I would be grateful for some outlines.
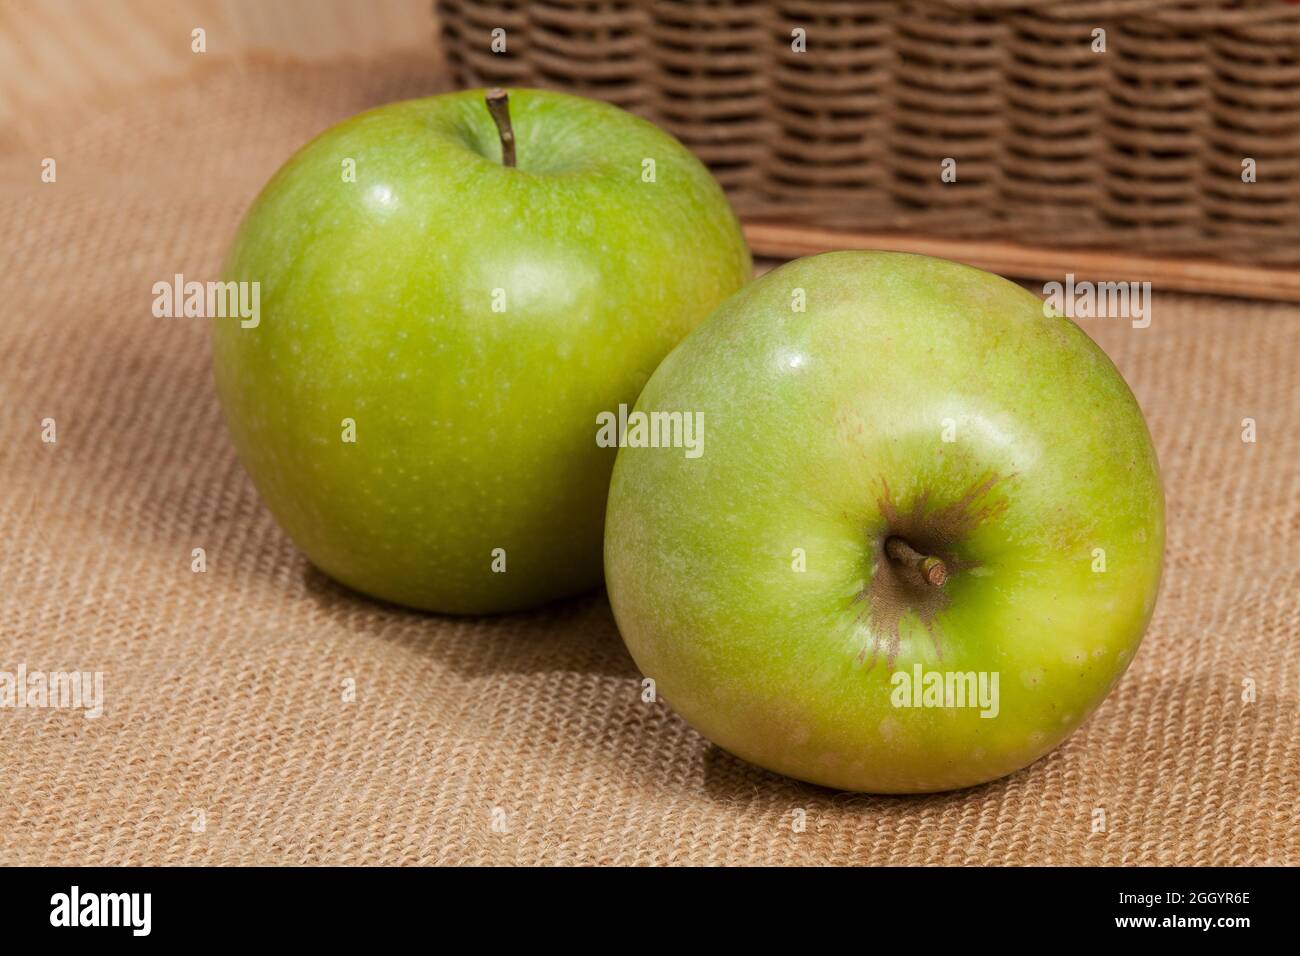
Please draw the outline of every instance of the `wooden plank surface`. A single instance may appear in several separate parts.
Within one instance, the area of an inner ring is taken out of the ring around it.
[[[755,256],[791,258],[839,249],[870,249],[917,253],[963,262],[1007,277],[1062,281],[1068,272],[1078,281],[1150,281],[1155,289],[1187,291],[1295,302],[1300,302],[1300,270],[1257,267],[1202,259],[1143,256],[1119,251],[1035,247],[1000,241],[953,239],[882,233],[853,233],[769,223],[749,222],[743,228]]]
[[[65,113],[86,108],[95,97],[117,90],[148,89],[150,85],[183,74],[205,61],[265,53],[310,62],[349,57],[379,58],[394,49],[422,49],[436,56],[436,24],[430,0],[123,0],[0,0],[0,135],[13,128],[23,134],[28,116],[54,110]],[[192,30],[205,30],[205,53],[194,52]]]

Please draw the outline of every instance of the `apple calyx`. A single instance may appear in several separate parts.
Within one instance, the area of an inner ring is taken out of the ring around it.
[[[916,570],[925,582],[935,588],[943,588],[948,576],[948,569],[944,562],[938,557],[922,554],[901,538],[890,536],[885,543],[885,551],[889,558],[902,565]]]
[[[514,133],[510,117],[507,92],[501,88],[494,88],[486,92],[485,97],[488,110],[497,128],[502,148],[502,163],[508,167],[516,167],[516,153]]]

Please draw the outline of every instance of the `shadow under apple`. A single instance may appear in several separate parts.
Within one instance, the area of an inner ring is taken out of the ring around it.
[[[307,597],[334,620],[343,620],[350,631],[397,644],[410,653],[428,656],[461,677],[471,678],[503,674],[542,674],[555,671],[584,673],[633,680],[639,675],[620,638],[604,590],[550,603],[532,611],[490,616],[447,616],[414,610],[372,599],[346,587],[304,561],[301,581]]]

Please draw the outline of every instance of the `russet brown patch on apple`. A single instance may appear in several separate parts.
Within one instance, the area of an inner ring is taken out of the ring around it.
[[[901,621],[909,612],[915,614],[934,644],[937,655],[942,661],[943,651],[938,615],[949,605],[952,577],[977,565],[959,556],[956,546],[978,526],[1002,513],[1008,505],[1007,499],[988,496],[994,487],[1013,476],[988,473],[968,487],[954,503],[930,509],[930,490],[921,490],[907,510],[899,509],[886,479],[882,477],[877,504],[884,519],[884,526],[867,532],[873,549],[873,567],[869,584],[856,595],[853,602],[866,604],[860,618],[867,625],[871,637],[858,656],[859,662],[865,662],[869,671],[874,666],[883,648],[888,670],[892,672],[899,649]],[[885,554],[885,541],[890,537],[901,537],[916,551],[942,559],[948,571],[948,583],[941,587],[931,586],[917,569],[899,564]]]

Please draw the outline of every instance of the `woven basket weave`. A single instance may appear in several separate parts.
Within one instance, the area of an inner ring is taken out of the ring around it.
[[[762,0],[741,3],[442,0],[438,5],[446,56],[460,85],[541,86],[612,100],[670,129],[714,169],[744,218],[759,221],[1090,247],[1290,266],[1300,264],[1300,5],[1277,2],[1228,3],[1205,0],[913,0],[909,2]],[[941,181],[942,162],[956,159],[957,182]],[[1243,182],[1243,159],[1256,162],[1257,182]],[[492,52],[493,30],[505,30],[506,52]],[[806,53],[793,52],[792,36],[806,30]],[[1105,30],[1105,52],[1093,52],[1096,29]]]

